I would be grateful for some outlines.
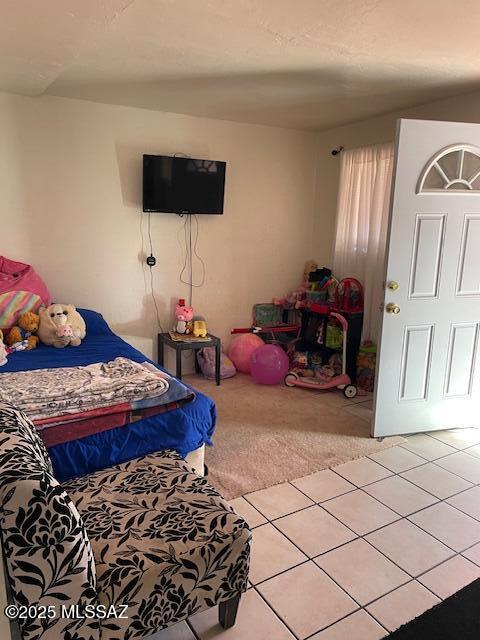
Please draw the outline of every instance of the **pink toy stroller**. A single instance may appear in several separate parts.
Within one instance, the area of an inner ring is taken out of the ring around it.
[[[318,306],[320,319],[323,328],[330,317],[340,324],[342,330],[341,345],[338,349],[333,349],[324,347],[328,354],[341,351],[341,372],[332,376],[327,380],[310,377],[303,377],[294,371],[290,371],[285,377],[284,381],[287,386],[292,387],[299,387],[307,389],[322,390],[337,388],[342,390],[346,398],[354,398],[357,394],[357,387],[351,382],[351,378],[346,371],[346,358],[348,327],[348,323],[344,316],[338,313],[324,307]],[[316,311],[313,307],[311,311]],[[324,331],[319,329],[319,333]]]

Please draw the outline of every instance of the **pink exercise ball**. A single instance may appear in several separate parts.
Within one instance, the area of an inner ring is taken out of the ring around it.
[[[285,377],[289,370],[289,359],[285,352],[280,346],[271,344],[265,344],[256,349],[252,354],[251,359],[251,373],[256,382],[260,384],[273,385],[280,383]]]
[[[251,372],[250,368],[251,356],[254,351],[264,344],[263,340],[257,335],[250,333],[246,333],[235,337],[232,341],[228,350],[228,355],[238,371],[249,374]]]

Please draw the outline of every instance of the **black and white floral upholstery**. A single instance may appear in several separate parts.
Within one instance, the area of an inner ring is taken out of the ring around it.
[[[156,453],[59,485],[53,477],[48,454],[30,421],[10,405],[0,403],[0,497],[2,534],[10,583],[16,604],[100,604],[122,613],[121,605],[126,605],[125,619],[112,615],[106,619],[75,621],[58,619],[43,621],[46,631],[38,621],[30,620],[23,625],[23,639],[110,640],[144,638],[208,607],[236,600],[247,587],[251,535],[248,526],[204,479],[196,475],[179,455],[171,451]]]
[[[95,566],[91,547],[82,521],[76,508],[65,491],[53,476],[50,459],[44,445],[30,421],[9,403],[0,403],[0,528],[9,584],[15,604],[19,607],[32,607],[31,611],[37,610],[40,614],[18,619],[24,640],[59,640],[96,640],[100,638],[99,622],[81,617],[75,620],[61,616],[61,605],[75,605],[83,612],[85,605],[97,605]],[[40,615],[42,610],[51,605],[54,617]]]
[[[142,638],[208,607],[233,598],[247,589],[250,543],[250,532],[247,525],[203,478],[194,474],[182,458],[173,451],[153,454],[63,484],[81,514],[94,551],[100,602],[108,606],[128,605],[128,620],[109,620],[108,639]]]

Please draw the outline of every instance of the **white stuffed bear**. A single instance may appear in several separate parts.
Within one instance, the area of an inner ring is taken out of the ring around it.
[[[42,307],[39,311],[40,320],[38,332],[37,333],[42,343],[60,348],[67,346],[79,346],[86,333],[86,326],[84,320],[73,305],[57,304],[53,304],[46,308]]]

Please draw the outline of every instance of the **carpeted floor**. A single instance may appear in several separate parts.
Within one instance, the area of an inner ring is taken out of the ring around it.
[[[207,448],[206,461],[209,468],[209,480],[228,500],[256,490],[301,477],[338,464],[379,451],[404,441],[401,437],[387,438],[380,442],[370,437],[369,410],[369,397],[358,397],[353,401],[345,399],[341,391],[317,392],[282,386],[259,386],[248,376],[238,374],[235,378],[223,380],[220,387],[199,376],[188,377],[189,383],[215,400],[219,412],[213,447]]]

